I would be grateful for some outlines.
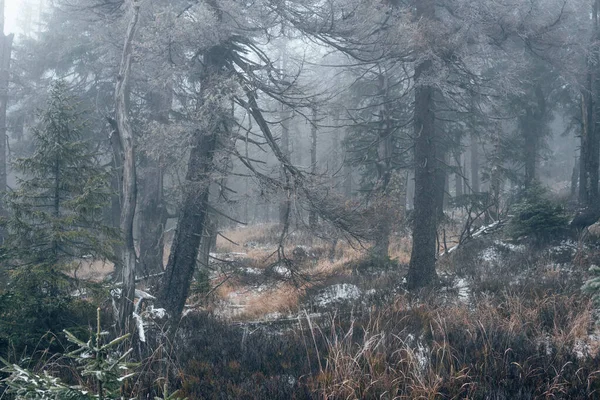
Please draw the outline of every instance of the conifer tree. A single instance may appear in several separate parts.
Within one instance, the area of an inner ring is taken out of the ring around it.
[[[82,121],[82,113],[77,110],[76,99],[71,95],[65,82],[59,81],[52,84],[46,109],[40,116],[39,126],[33,130],[32,139],[34,150],[32,156],[15,161],[14,169],[19,175],[18,188],[7,195],[6,202],[10,214],[4,221],[7,235],[1,254],[2,268],[8,272],[8,285],[0,295],[0,326],[14,325],[9,330],[16,341],[24,340],[23,333],[35,340],[39,333],[61,329],[69,315],[67,311],[76,303],[71,295],[73,279],[67,274],[83,257],[102,258],[110,256],[111,246],[115,237],[115,233],[101,222],[102,209],[110,197],[107,172],[99,166],[97,158],[82,139],[85,127]],[[0,339],[6,334],[0,327]],[[15,324],[22,329],[15,329]]]

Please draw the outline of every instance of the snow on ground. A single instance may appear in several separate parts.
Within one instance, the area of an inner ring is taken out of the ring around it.
[[[315,301],[317,305],[324,306],[330,305],[332,304],[350,300],[355,300],[361,297],[362,292],[356,285],[345,283],[333,285],[325,289],[315,297]]]
[[[455,285],[455,289],[459,290],[458,291],[458,296],[460,301],[464,302],[468,302],[471,293],[471,289],[467,280],[463,278],[459,278],[456,284]]]
[[[292,276],[292,273],[290,269],[286,267],[279,265],[278,265],[274,267],[273,270],[276,274],[282,277],[288,278]]]

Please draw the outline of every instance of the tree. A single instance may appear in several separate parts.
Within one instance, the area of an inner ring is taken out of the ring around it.
[[[424,58],[416,64],[414,78],[415,86],[415,113],[414,120],[415,142],[414,158],[415,168],[415,186],[414,209],[413,244],[407,279],[408,287],[412,289],[422,287],[432,282],[435,276],[436,236],[438,210],[436,208],[436,192],[444,189],[436,186],[436,176],[440,167],[439,162],[439,153],[436,147],[437,143],[436,135],[434,101],[435,88],[427,84],[427,80],[433,73],[433,63],[431,59]],[[433,0],[417,1],[417,17],[426,25],[432,23],[435,17],[435,4]]]
[[[58,81],[53,84],[46,109],[41,116],[40,126],[32,132],[35,151],[30,157],[18,160],[13,168],[22,175],[18,189],[8,194],[7,203],[10,214],[3,223],[8,233],[2,251],[2,265],[9,271],[10,283],[2,294],[1,327],[9,321],[21,328],[10,330],[20,344],[31,338],[35,340],[49,330],[54,332],[68,321],[72,313],[69,308],[77,302],[70,294],[75,282],[67,275],[85,257],[100,259],[110,257],[113,242],[116,236],[115,232],[102,223],[102,210],[110,196],[107,171],[98,165],[95,155],[81,139],[85,128],[81,121],[81,114],[76,107],[76,100],[70,95],[65,81]]]
[[[117,130],[123,155],[122,204],[120,224],[124,242],[121,258],[122,266],[122,288],[118,319],[119,327],[122,333],[128,333],[131,321],[135,291],[136,253],[133,232],[134,220],[137,197],[136,165],[135,161],[134,138],[129,118],[128,95],[132,56],[132,43],[136,30],[140,6],[137,0],[132,0],[132,6],[133,14],[127,30],[115,93]]]
[[[197,129],[193,135],[185,183],[184,196],[170,255],[162,281],[158,301],[166,310],[171,318],[171,326],[175,327],[185,305],[194,272],[200,244],[205,228],[208,211],[209,192],[211,180],[211,174],[214,170],[213,159],[220,137],[229,131],[229,108],[226,103],[227,93],[222,93],[226,78],[230,72],[232,51],[230,43],[212,47],[205,53],[202,65],[198,65],[197,77],[200,81],[199,106],[201,106],[205,117],[201,129]]]
[[[600,79],[598,71],[598,63],[600,59],[600,26],[599,15],[600,1],[594,0],[592,6],[592,34],[587,62],[587,68],[584,86],[582,92],[582,122],[580,166],[579,193],[579,201],[582,206],[593,208],[598,208],[600,169],[600,130],[598,126],[598,113],[600,109]]]
[[[4,0],[0,0],[0,195],[6,191],[7,183],[7,169],[6,148],[7,138],[6,117],[8,98],[8,92],[11,56],[12,50],[13,34],[4,35],[4,10],[5,4]],[[0,214],[5,212],[4,205],[0,202]],[[3,239],[0,236],[0,241]]]

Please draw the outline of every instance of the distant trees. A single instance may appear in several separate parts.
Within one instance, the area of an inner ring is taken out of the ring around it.
[[[499,195],[505,176],[516,184],[533,185],[548,123],[557,107],[555,96],[565,84],[560,69],[553,65],[548,49],[570,47],[561,30],[566,20],[589,12],[589,4],[581,0],[567,3],[561,0],[502,3],[485,0],[432,1],[290,0],[283,2],[259,1],[251,4],[213,0],[204,2],[154,1],[139,12],[134,40],[125,1],[77,0],[52,14],[50,23],[31,53],[17,51],[21,88],[15,97],[20,103],[13,115],[27,116],[34,107],[37,89],[44,86],[48,76],[68,76],[68,83],[94,111],[89,115],[103,163],[114,165],[113,216],[124,235],[122,265],[126,266],[121,320],[131,312],[135,274],[161,274],[168,218],[178,217],[168,262],[160,283],[159,300],[175,320],[181,315],[200,255],[205,266],[217,233],[208,222],[207,215],[227,219],[224,205],[234,208],[251,181],[256,183],[255,202],[265,201],[283,226],[278,255],[284,259],[285,240],[296,203],[306,207],[311,230],[328,223],[348,232],[359,225],[378,257],[387,256],[390,239],[399,224],[408,184],[414,179],[413,245],[407,283],[415,291],[434,282],[439,241],[436,237],[449,190],[448,174],[455,173],[455,197],[474,201],[485,212],[494,201],[496,213],[486,212],[487,218],[499,217]],[[595,147],[594,40],[590,41],[584,99],[581,200],[593,205],[594,193]],[[339,60],[314,66],[311,74],[320,78],[320,68],[341,76],[330,82],[308,85],[302,57],[290,43],[309,36],[316,41],[313,64],[319,64],[319,51],[335,53]],[[344,131],[343,149],[332,148],[331,171],[319,164],[328,130],[334,132],[331,147],[341,146],[340,131]],[[310,163],[295,155],[299,133],[305,132],[311,146]],[[364,201],[357,212],[363,221],[357,224],[344,205],[352,193],[352,202]],[[109,148],[107,117],[116,115],[112,122],[114,152]],[[128,37],[121,57],[114,44],[124,35]],[[332,183],[326,179],[342,170],[343,182]],[[362,179],[360,187],[352,187],[352,174]],[[297,126],[301,117],[308,121],[304,130]],[[245,217],[249,217],[247,198],[243,199]],[[298,223],[304,217],[302,209],[297,216]],[[137,67],[128,69],[133,58]]]
[[[9,96],[8,91],[13,40],[14,34],[4,35],[4,16],[5,0],[0,0],[0,194],[5,192],[7,185],[7,130],[6,116]],[[5,205],[0,201],[0,213],[5,213]]]

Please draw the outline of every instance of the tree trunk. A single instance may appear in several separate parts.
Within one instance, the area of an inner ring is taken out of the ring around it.
[[[526,108],[526,114],[522,118],[521,127],[525,142],[524,151],[525,173],[525,188],[529,188],[536,179],[537,175],[537,163],[539,154],[540,144],[543,136],[544,122],[546,115],[546,101],[540,84],[536,85],[534,94],[535,98],[535,105]]]
[[[574,163],[574,165],[572,171],[570,190],[571,198],[571,199],[575,201],[578,190],[578,186],[580,171],[579,172],[580,165],[580,161],[578,157],[576,157]]]
[[[579,202],[581,206],[593,208],[600,207],[598,200],[599,193],[598,189],[600,158],[600,129],[598,129],[598,121],[596,114],[599,110],[598,104],[600,99],[600,86],[598,83],[598,75],[597,70],[600,59],[600,50],[595,42],[600,38],[600,30],[598,18],[598,11],[600,4],[600,0],[595,0],[593,6],[593,29],[594,31],[592,41],[593,50],[588,61],[588,70],[585,89],[582,96],[582,111],[583,129],[581,137],[580,169],[579,190]]]
[[[164,268],[163,262],[164,250],[164,232],[168,217],[166,206],[163,199],[163,161],[144,155],[141,159],[142,172],[140,182],[139,226],[140,230],[140,260],[138,272],[146,275],[150,275],[162,272]],[[172,101],[172,85],[166,84],[162,92],[150,92],[148,100],[152,119],[161,124],[165,125],[169,124],[169,113]]]
[[[476,135],[472,133],[470,139],[471,139],[470,146],[470,152],[471,160],[470,158],[471,180],[470,185],[473,193],[480,193],[480,176],[479,153],[479,144]]]
[[[14,34],[4,36],[4,12],[5,0],[0,0],[0,197],[2,199],[7,187],[7,162],[6,158],[7,146],[7,135],[6,118],[8,98],[8,94],[12,45]],[[0,216],[4,216],[6,213],[3,200],[0,203]],[[3,228],[0,232],[0,244],[3,242],[4,236]]]
[[[195,132],[193,139],[185,182],[184,197],[166,269],[162,279],[158,302],[169,314],[171,329],[175,328],[181,316],[188,295],[191,282],[195,269],[201,240],[205,227],[209,204],[209,192],[211,181],[211,174],[214,168],[213,160],[217,145],[219,134],[229,130],[226,123],[229,117],[228,113],[216,111],[210,114],[211,119],[208,123],[209,129]],[[202,103],[205,108],[208,102],[213,102],[211,94],[206,91],[220,84],[219,77],[226,72],[225,57],[227,50],[221,46],[214,46],[205,53],[203,66],[204,70],[200,77],[202,90],[200,94]],[[220,105],[215,105],[215,110]]]
[[[372,252],[375,257],[383,259],[388,257],[391,227],[391,223],[390,219],[393,213],[391,209],[391,202],[389,198],[388,189],[390,183],[392,172],[392,152],[393,148],[391,118],[388,80],[385,72],[381,72],[378,77],[380,94],[382,103],[379,115],[379,122],[381,126],[378,133],[377,164],[378,181],[375,188],[376,214],[373,222],[375,222],[375,241]]]
[[[138,274],[146,276],[156,274],[162,272],[164,268],[163,264],[164,248],[164,232],[167,219],[167,211],[163,203],[163,173],[159,162],[152,160],[144,160],[144,173],[140,180],[139,226],[140,228],[139,244],[140,252],[140,261],[138,270]]]
[[[412,231],[413,244],[407,279],[408,289],[417,289],[430,284],[435,280],[436,238],[437,219],[436,200],[436,191],[440,189],[436,184],[436,174],[439,167],[436,158],[434,99],[434,87],[422,82],[427,80],[427,76],[433,72],[433,64],[431,60],[425,60],[418,63],[415,68],[415,108],[414,113],[415,147],[414,159],[415,165],[415,188],[413,233]],[[416,4],[416,17],[420,19],[427,19],[432,20],[435,16],[435,5],[433,0],[418,0]]]
[[[533,116],[530,109],[527,109],[525,117],[526,120],[522,127],[524,137],[525,141],[524,150],[525,174],[524,182],[525,188],[529,188],[535,179],[536,173],[536,165],[538,142],[538,135],[535,128],[536,123],[533,119]]]
[[[291,208],[291,194],[288,188],[289,177],[288,172],[283,163],[280,168],[280,177],[281,181],[284,186],[282,196],[279,205],[279,222],[280,226],[287,226]],[[281,136],[281,150],[286,160],[291,161],[290,152],[290,121],[291,117],[289,107],[282,103],[280,116],[282,129]],[[280,51],[281,61],[281,69],[282,73],[285,73],[287,68],[287,49],[284,41],[282,44]]]
[[[462,154],[459,150],[455,154],[456,168],[457,170],[455,174],[455,197],[459,197],[463,196],[464,181],[463,176],[464,173],[462,167]]]
[[[215,221],[212,219],[217,217],[210,214],[206,216],[205,227],[200,243],[199,255],[198,256],[199,270],[203,270],[205,271],[208,269],[210,261],[210,252],[213,247],[213,239],[217,234],[217,227]]]
[[[121,227],[124,242],[122,250],[122,289],[118,320],[120,332],[125,333],[130,330],[131,318],[133,311],[135,291],[135,273],[136,257],[133,233],[133,227],[137,195],[134,144],[133,134],[130,124],[127,98],[132,59],[132,44],[137,25],[139,13],[139,2],[132,0],[133,15],[128,27],[122,57],[120,69],[115,92],[116,102],[116,119],[121,146],[124,158],[123,165],[122,198]]]
[[[406,197],[405,206],[407,210],[413,210],[414,208],[414,194],[415,190],[414,179],[414,171],[412,170],[408,170],[406,176]]]
[[[312,112],[311,140],[311,173],[314,177],[317,172],[317,119],[318,115],[316,106],[314,106]],[[312,229],[316,229],[318,219],[316,210],[311,208],[309,214],[309,227]]]

